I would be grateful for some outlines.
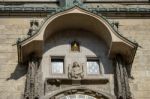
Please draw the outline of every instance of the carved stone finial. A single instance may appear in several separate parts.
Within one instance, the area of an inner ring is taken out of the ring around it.
[[[84,75],[83,68],[83,66],[78,64],[78,62],[73,62],[73,65],[71,66],[69,66],[69,70],[68,77],[72,79],[82,79]]]

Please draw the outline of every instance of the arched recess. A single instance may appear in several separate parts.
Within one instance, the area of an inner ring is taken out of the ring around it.
[[[41,97],[41,99],[59,99],[61,97],[69,95],[78,94],[88,95],[96,98],[97,99],[102,99],[100,98],[105,99],[115,99],[117,98],[113,95],[109,94],[105,92],[92,89],[91,89],[84,87],[79,86],[81,87],[76,86],[78,87],[74,87],[61,89],[52,93],[48,94],[44,95],[46,96]]]
[[[52,34],[62,30],[69,29],[81,29],[89,31],[92,33],[96,33],[101,39],[103,39],[107,46],[109,50],[108,51],[108,56],[111,58],[115,57],[116,54],[121,54],[126,62],[126,63],[131,64],[132,64],[136,50],[137,46],[138,45],[134,43],[123,37],[118,33],[114,30],[107,20],[101,16],[91,13],[88,11],[83,9],[76,6],[74,7],[61,12],[55,14],[49,17],[44,23],[36,34],[23,41],[19,43],[18,44],[18,48],[19,62],[23,62],[27,61],[27,58],[29,54],[33,52],[36,53],[37,57],[41,57],[43,52],[43,48],[44,43],[48,37]]]
[[[118,58],[118,60],[116,60],[116,77],[118,81],[117,83],[118,93],[118,97],[121,96],[126,96],[123,94],[129,93],[128,78],[128,77],[126,68],[126,64],[132,64],[137,47],[137,44],[134,43],[123,37],[117,32],[116,32],[106,19],[101,16],[91,13],[88,11],[78,7],[76,6],[74,7],[66,10],[55,14],[47,18],[47,19],[43,24],[37,33],[33,35],[27,39],[18,43],[18,50],[19,62],[26,62],[29,58],[30,60],[29,55],[34,52],[35,57],[42,57],[44,44],[49,37],[53,34],[63,30],[70,29],[82,29],[90,32],[91,33],[96,33],[96,35],[100,37],[105,43],[108,49],[108,56],[111,58],[115,58],[118,54],[123,58]],[[114,99],[113,96],[109,95],[105,93],[87,89],[85,88],[76,88],[74,89],[66,89],[60,90],[56,93],[45,94],[47,95],[42,98],[43,99],[48,99],[58,94],[64,93],[65,92],[71,90],[71,92],[76,89],[79,93],[81,89],[83,92],[87,90],[96,94],[99,94],[103,96],[107,99]],[[118,68],[123,68],[120,72]],[[128,91],[124,90],[120,90],[120,88],[125,89]],[[120,74],[122,74],[125,73],[121,77]],[[126,79],[123,82],[122,79]],[[120,83],[122,84],[120,87]],[[126,99],[128,98],[124,98],[122,99]],[[127,76],[123,76],[126,75],[127,75]]]

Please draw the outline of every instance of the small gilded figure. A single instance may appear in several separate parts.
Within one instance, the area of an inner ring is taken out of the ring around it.
[[[71,43],[71,51],[80,51],[80,46],[78,42],[74,41]]]

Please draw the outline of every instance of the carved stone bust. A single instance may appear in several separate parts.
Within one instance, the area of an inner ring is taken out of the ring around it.
[[[31,36],[32,35],[36,33],[39,27],[37,26],[39,26],[39,22],[36,20],[31,20],[30,24],[30,28],[28,34],[29,35]]]
[[[73,64],[74,65],[70,66],[69,67],[68,77],[72,79],[82,79],[84,75],[83,66],[78,64],[78,62],[73,62]]]

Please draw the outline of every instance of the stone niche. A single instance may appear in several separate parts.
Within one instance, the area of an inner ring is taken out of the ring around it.
[[[102,40],[102,39],[98,37],[95,33],[91,33],[87,31],[81,30],[65,30],[60,32],[59,32],[52,35],[45,41],[43,57],[42,62],[43,60],[42,73],[43,71],[43,76],[45,80],[45,94],[53,93],[54,92],[60,90],[74,87],[78,86],[101,91],[108,93],[114,93],[112,89],[113,89],[113,79],[112,81],[113,75],[113,69],[112,62],[108,57],[108,50],[106,45]],[[64,64],[63,73],[59,74],[57,74],[53,73],[52,66],[52,62],[51,64],[53,57],[55,60],[55,57],[62,58],[64,59]],[[75,61],[76,62],[81,66],[82,65],[83,72],[82,77],[77,78],[69,77],[69,71],[70,73],[69,67],[71,67]],[[99,72],[96,74],[92,74],[88,73],[87,61],[91,59],[93,59],[91,61],[97,60],[99,65]],[[80,46],[80,50],[78,51],[72,51],[71,49],[71,45],[74,41],[78,42],[78,46]]]
[[[137,48],[137,44],[132,42],[127,39],[123,37],[117,32],[113,28],[108,21],[101,16],[96,15],[78,7],[74,7],[72,8],[54,15],[48,18],[39,30],[33,35],[27,39],[23,41],[18,43],[18,50],[19,62],[25,62],[29,61],[29,66],[27,81],[27,96],[31,97],[30,99],[36,95],[40,97],[40,99],[52,99],[59,94],[64,93],[67,91],[71,90],[71,93],[75,88],[75,92],[79,92],[84,89],[95,93],[99,93],[105,95],[109,99],[114,99],[116,94],[117,99],[131,99],[130,88],[129,89],[128,77],[129,75],[128,70],[130,70],[134,57]],[[42,85],[37,89],[42,91],[42,94],[37,92],[37,95],[35,88],[38,81]],[[41,72],[41,79],[34,80],[36,72]],[[35,56],[31,56],[33,51]],[[40,63],[38,59],[41,59]],[[116,91],[114,94],[114,88]]]
[[[55,76],[58,77],[61,75],[51,75],[52,73],[50,66],[50,64],[51,58],[56,57],[63,57],[64,59],[64,72],[63,77],[67,76],[69,65],[72,65],[75,61],[79,63],[81,65],[83,65],[84,71],[84,77],[89,77],[87,76],[86,65],[87,59],[94,58],[100,61],[100,74],[104,74],[105,71],[105,74],[113,74],[112,62],[108,57],[108,50],[106,45],[105,44],[99,37],[92,33],[90,33],[86,31],[77,31],[69,30],[71,31],[67,31],[56,33],[56,34],[51,36],[45,43],[44,47],[43,60],[45,66],[43,69],[43,71],[46,71],[51,73],[47,73],[45,72],[45,77],[51,77]],[[71,48],[71,44],[74,40],[75,41],[79,42],[80,50],[81,51],[72,51]],[[46,65],[45,61],[49,61],[48,62]],[[62,78],[62,75],[61,76]]]

